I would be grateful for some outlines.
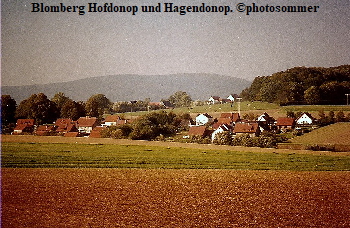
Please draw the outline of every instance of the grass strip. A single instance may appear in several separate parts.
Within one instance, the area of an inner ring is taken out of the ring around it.
[[[121,145],[99,144],[95,145],[59,143],[55,144],[41,143],[10,143],[6,142],[2,144],[2,152],[1,157],[2,163],[2,167],[23,168],[132,168],[155,169],[223,169],[252,170],[280,170],[303,171],[350,171],[350,156],[339,156],[278,153],[278,150],[271,152],[244,152],[228,150],[209,150],[175,147],[146,146],[142,145]]]

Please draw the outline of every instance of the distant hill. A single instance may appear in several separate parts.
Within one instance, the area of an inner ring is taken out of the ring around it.
[[[171,95],[177,91],[185,91],[191,96],[193,100],[206,100],[213,95],[221,96],[226,98],[229,94],[234,93],[238,94],[244,89],[250,86],[251,82],[246,80],[232,77],[214,74],[176,74],[172,75],[119,75],[94,77],[67,82],[38,85],[14,86],[2,86],[2,94],[8,94],[17,101],[17,103],[29,97],[30,95],[42,92],[51,99],[57,92],[62,92],[67,96],[76,101],[86,101],[91,95],[98,94],[103,94],[113,102],[118,101],[141,100],[149,98],[153,101],[158,101],[162,99],[166,99]]]

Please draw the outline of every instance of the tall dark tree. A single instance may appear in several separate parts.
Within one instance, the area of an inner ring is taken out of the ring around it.
[[[1,120],[2,124],[6,124],[13,123],[16,121],[15,118],[16,107],[17,105],[15,100],[9,95],[2,95],[1,98]]]
[[[190,96],[186,92],[180,91],[178,91],[169,97],[169,101],[176,107],[189,107],[191,104],[192,100]]]
[[[110,101],[105,95],[101,94],[98,94],[91,96],[87,101],[85,106],[86,114],[89,116],[93,117],[102,118],[102,116],[107,110],[107,112],[110,111],[112,103]]]
[[[54,96],[51,100],[51,101],[55,102],[58,109],[61,110],[64,105],[67,101],[71,101],[71,99],[69,97],[65,96],[65,94],[61,92],[59,92],[54,95]]]
[[[85,112],[84,106],[83,105],[79,103],[69,99],[69,100],[65,102],[61,109],[61,117],[64,118],[69,118],[73,120],[77,120],[78,118],[86,115]]]
[[[35,119],[36,123],[38,124],[51,123],[56,120],[59,116],[59,111],[55,103],[49,100],[45,94],[41,93],[37,94],[32,94],[29,98],[22,101],[17,108],[15,117],[18,118]]]

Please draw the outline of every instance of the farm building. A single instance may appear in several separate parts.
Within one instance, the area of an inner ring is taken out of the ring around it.
[[[16,127],[14,129],[13,134],[17,134],[32,133],[34,130],[34,126],[35,120],[33,119],[18,119],[16,125]]]
[[[78,129],[80,133],[85,133],[90,134],[91,131],[97,126],[98,126],[98,119],[95,117],[80,117],[77,121]]]
[[[247,134],[251,137],[254,137],[259,136],[260,132],[260,129],[258,123],[237,123],[234,128],[234,132],[236,135],[240,135]]]
[[[232,132],[233,127],[231,125],[227,124],[223,124],[219,126],[212,134],[212,140],[213,142],[217,134],[224,132]]]
[[[289,130],[294,128],[295,126],[295,120],[294,118],[286,117],[281,117],[277,119],[276,125],[279,130]]]

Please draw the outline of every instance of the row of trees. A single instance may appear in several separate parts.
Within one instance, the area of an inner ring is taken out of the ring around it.
[[[291,104],[346,104],[346,99],[345,94],[350,94],[350,65],[345,65],[341,66],[328,68],[314,67],[296,67],[283,72],[274,73],[270,76],[260,76],[255,78],[251,86],[242,91],[241,96],[243,99],[253,101],[262,101],[284,105]]]
[[[108,113],[115,112],[119,113],[131,111],[147,111],[150,100],[129,102],[120,102],[113,104],[104,94],[97,94],[93,95],[85,102],[81,101],[77,102],[71,99],[61,92],[58,92],[51,100],[44,93],[34,94],[19,103],[18,107],[15,100],[9,95],[2,95],[1,98],[2,124],[6,125],[10,123],[15,123],[17,119],[35,119],[37,124],[51,123],[58,118],[70,118],[76,121],[79,117],[88,116],[102,118],[104,113]],[[192,101],[191,97],[185,92],[179,91],[169,97],[169,101],[176,107],[189,106]]]
[[[51,100],[43,93],[30,95],[30,97],[20,102],[18,106],[15,100],[9,95],[1,95],[1,101],[2,123],[4,125],[16,122],[16,119],[35,119],[37,124],[51,123],[58,118],[70,118],[76,121],[79,117],[87,115],[95,117],[101,117],[104,112],[110,108],[111,102],[102,94],[97,94],[92,96],[85,102],[77,102],[64,95],[63,93],[57,93]]]

